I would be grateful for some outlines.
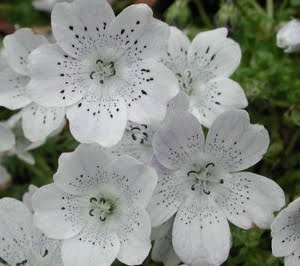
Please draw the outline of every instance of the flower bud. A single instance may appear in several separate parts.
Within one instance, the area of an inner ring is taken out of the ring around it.
[[[276,43],[278,47],[284,49],[284,52],[289,53],[295,52],[300,50],[300,23],[298,20],[294,19],[282,26],[277,33],[276,39]]]

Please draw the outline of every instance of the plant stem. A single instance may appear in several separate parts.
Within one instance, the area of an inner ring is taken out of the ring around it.
[[[205,11],[201,2],[201,0],[195,0],[193,1],[197,8],[201,18],[204,24],[207,28],[212,28],[213,26],[210,20]]]

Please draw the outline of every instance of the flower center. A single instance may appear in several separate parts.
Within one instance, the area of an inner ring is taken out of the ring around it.
[[[183,91],[189,95],[192,93],[192,87],[191,87],[193,80],[192,76],[192,72],[190,70],[186,70],[183,74],[179,73],[176,73],[176,76],[178,80],[180,86]]]
[[[133,140],[139,142],[140,144],[144,144],[149,140],[149,136],[147,132],[144,131],[145,128],[145,130],[147,129],[147,125],[142,124],[141,126],[135,126],[130,128],[131,134],[132,141]]]
[[[106,80],[110,78],[116,74],[115,65],[115,64],[113,61],[105,62],[103,60],[99,59],[98,58],[92,68],[92,70],[90,73],[90,79],[99,82],[100,84],[104,84]]]
[[[205,167],[202,167],[198,170],[192,170],[188,172],[187,171],[187,176],[193,178],[193,183],[191,187],[191,191],[199,190],[208,195],[211,193],[209,186],[210,184],[214,184],[219,183],[217,184],[222,184],[224,183],[224,179],[220,178],[216,178],[215,173],[215,164],[211,162],[205,165]]]
[[[106,221],[106,220],[113,212],[115,208],[115,206],[112,200],[108,199],[102,197],[97,199],[96,197],[91,197],[90,200],[90,207],[89,214],[92,218],[93,217],[95,216],[100,218],[98,219],[102,222]]]

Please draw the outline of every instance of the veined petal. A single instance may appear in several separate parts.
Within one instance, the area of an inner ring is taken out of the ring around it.
[[[12,149],[15,144],[15,137],[12,131],[4,126],[0,124],[0,152],[7,151],[11,149]]]
[[[59,128],[64,121],[65,117],[65,107],[44,107],[34,103],[32,104],[26,107],[22,111],[22,125],[25,137],[29,139],[29,140],[33,142],[40,141],[45,139]]]
[[[70,55],[76,58],[82,57],[90,53],[91,50],[101,49],[107,42],[108,29],[115,16],[113,11],[109,4],[104,0],[92,0],[86,1],[76,0],[71,3],[57,3],[53,9],[51,17],[52,23],[53,34],[59,45],[61,47]]]
[[[98,185],[105,179],[106,175],[104,174],[109,165],[113,159],[113,158],[108,152],[103,150],[100,145],[92,144],[80,144],[73,152],[69,153],[64,153],[60,156],[58,164],[58,169],[54,177],[54,181],[57,186],[62,190],[69,193],[76,195],[82,195],[94,189]]]
[[[112,162],[110,166],[110,170],[108,170],[110,174],[112,179],[128,198],[132,202],[139,205],[145,208],[151,199],[155,188],[157,184],[157,176],[154,169],[138,161],[134,158],[127,155],[123,155]]]
[[[116,258],[118,253],[120,249],[120,243],[118,238],[115,233],[110,233],[104,230],[92,226],[88,227],[85,227],[78,235],[71,239],[64,240],[62,247],[62,258],[65,266],[80,266],[84,265],[89,266],[110,266]]]
[[[238,44],[232,40],[226,37],[227,33],[227,28],[220,28],[213,30],[209,31],[200,33],[195,37],[191,44],[190,48],[188,52],[188,58],[189,66],[195,77],[203,82],[205,82],[211,79],[218,77],[229,77],[236,69],[240,63],[241,57],[241,50]]]
[[[142,264],[147,257],[150,251],[151,247],[150,235],[151,229],[151,225],[149,216],[145,210],[139,207],[133,206],[131,210],[124,219],[118,232],[118,236],[121,244],[120,249],[117,259],[127,265],[138,265]]]
[[[31,101],[26,94],[25,89],[29,81],[28,77],[21,75],[12,70],[10,67],[6,66],[1,70],[0,75],[0,105],[12,110],[15,110],[23,107],[29,104]]]
[[[226,218],[222,211],[210,197],[205,195],[200,198],[188,198],[181,207],[175,218],[173,229],[173,246],[176,253],[181,260],[191,265],[220,265],[226,260],[229,254],[230,246],[230,229]]]
[[[166,114],[167,106],[167,102],[177,94],[179,90],[178,83],[173,73],[162,64],[152,59],[148,59],[135,63],[128,68],[119,66],[120,77],[127,82],[126,87],[121,87],[118,92],[126,101],[128,109],[128,119],[131,121],[143,124],[151,124],[163,120]]]
[[[213,122],[219,115],[228,110],[245,108],[248,104],[247,99],[242,88],[241,88],[239,84],[232,80],[227,78],[217,78],[209,81],[207,83],[197,82],[193,85],[193,89],[192,93],[190,97],[191,100],[190,107],[191,112],[199,119],[200,123],[209,128]]]
[[[5,47],[4,54],[9,65],[13,69],[18,73],[22,75],[29,75],[28,62],[28,57],[31,52],[38,47],[43,44],[49,43],[44,36],[35,34],[29,29],[24,28],[18,30],[13,34],[6,36],[3,41],[4,47]]]
[[[291,255],[300,245],[300,234],[299,229],[300,223],[299,219],[300,213],[300,199],[297,199],[288,205],[285,209],[281,211],[275,219],[271,226],[272,244],[272,251],[274,256],[279,257]]]
[[[262,176],[247,172],[238,172],[240,173],[235,173],[223,178],[223,183],[216,186],[212,196],[230,221],[237,226],[246,229],[248,229],[255,225],[261,228],[269,228],[274,219],[274,212],[279,210],[285,205],[285,198],[283,190],[272,180]]]
[[[170,169],[178,169],[184,163],[189,161],[192,154],[203,150],[204,144],[204,134],[200,124],[196,117],[191,114],[187,112],[174,112],[168,115],[162,126],[159,131],[156,132],[153,138],[153,146],[154,152],[159,162],[166,167]]]
[[[117,95],[107,96],[103,96],[99,95],[95,92],[83,96],[85,97],[77,104],[67,109],[67,117],[70,122],[70,130],[75,139],[76,139],[82,143],[97,143],[106,147],[112,146],[118,143],[123,136],[127,121],[127,111],[126,104],[123,98]]]
[[[82,98],[89,86],[87,82],[89,78],[89,73],[84,69],[82,64],[77,60],[64,53],[56,44],[50,44],[44,45],[32,52],[29,58],[29,66],[31,74],[31,80],[27,87],[27,92],[32,99],[37,103],[44,106],[68,106],[74,104]]]
[[[239,110],[229,111],[225,112],[219,116],[217,118],[212,125],[208,133],[205,147],[205,151],[214,155],[219,159],[225,169],[232,172],[240,171],[246,169],[260,161],[267,150],[269,143],[269,136],[267,131],[263,126],[254,124],[255,125],[250,124],[249,114],[245,111]]]
[[[167,67],[173,71],[173,73],[177,73],[182,74],[187,67],[188,66],[187,55],[189,49],[190,43],[190,42],[187,36],[181,31],[175,27],[170,27],[170,35],[168,45],[168,49],[166,53],[162,59],[162,61]]]
[[[36,226],[50,238],[61,239],[67,239],[72,237],[78,234],[82,230],[83,224],[80,214],[80,206],[78,197],[66,193],[62,191],[54,184],[50,184],[42,187],[38,189],[35,193],[32,198],[32,204],[34,211],[34,222]]]

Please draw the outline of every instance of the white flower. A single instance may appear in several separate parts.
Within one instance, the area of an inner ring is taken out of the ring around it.
[[[33,1],[33,6],[38,10],[44,11],[51,12],[56,3],[63,2],[71,2],[74,0],[37,0]]]
[[[269,144],[269,137],[265,127],[258,125],[251,125],[246,111],[237,110],[225,112],[218,117],[211,126],[205,141],[203,132],[197,118],[186,112],[174,112],[173,116],[169,116],[163,128],[153,136],[153,147],[155,155],[153,165],[156,169],[159,179],[157,188],[149,206],[149,210],[153,226],[157,226],[163,223],[175,214],[175,218],[172,233],[172,239],[174,250],[181,260],[190,265],[219,265],[227,259],[230,247],[230,231],[227,219],[235,225],[246,229],[251,228],[254,224],[262,228],[268,228],[273,220],[273,212],[279,210],[284,204],[284,194],[281,188],[273,181],[265,177],[248,172],[243,171],[258,162],[266,151]]]
[[[157,177],[153,169],[142,164],[132,157],[124,156],[113,158],[110,153],[103,151],[97,144],[81,144],[74,152],[63,154],[59,160],[59,167],[54,179],[54,183],[40,188],[33,196],[32,202],[35,213],[35,224],[47,235],[52,238],[63,239],[62,250],[62,256],[65,266],[100,266],[111,265],[116,258],[127,265],[134,265],[141,264],[148,254],[151,248],[150,237],[151,226],[149,216],[145,209],[151,198],[157,181]]]
[[[278,47],[284,49],[284,52],[289,53],[295,52],[300,50],[300,23],[298,20],[294,19],[282,26],[277,33],[276,38],[276,43]]]
[[[4,46],[3,55],[0,59],[2,61],[0,71],[0,105],[13,110],[22,108],[22,126],[26,137],[33,142],[43,140],[49,135],[60,128],[65,124],[65,112],[64,108],[46,108],[37,104],[32,102],[28,96],[26,91],[26,87],[30,79],[30,73],[28,67],[28,57],[30,52],[42,44],[48,43],[44,36],[34,34],[30,29],[19,29],[14,34],[4,37]]]
[[[0,257],[6,261],[10,265],[17,265],[36,266],[49,265],[62,266],[61,255],[61,241],[50,239],[48,238],[33,226],[32,214],[24,204],[17,200],[10,198],[1,198],[0,203]]]
[[[155,240],[152,250],[151,257],[153,261],[162,262],[166,266],[176,266],[180,264],[180,260],[175,253],[175,252],[172,245],[172,229],[174,218],[172,218],[160,226],[158,227],[152,228],[152,240]]]
[[[34,193],[38,190],[38,186],[37,188],[36,186],[31,184],[30,186],[29,184],[28,192],[24,193],[23,197],[22,198],[22,202],[27,206],[29,210],[33,212],[32,203],[32,197]]]
[[[125,9],[116,17],[108,3],[104,0],[75,0],[74,2],[56,4],[52,12],[52,23],[53,33],[58,45],[46,45],[39,48],[30,55],[30,65],[32,72],[32,79],[29,85],[30,94],[36,102],[46,106],[68,106],[67,115],[70,122],[70,130],[74,137],[82,143],[98,143],[104,146],[112,146],[121,140],[127,124],[127,120],[142,124],[150,124],[165,117],[167,102],[178,93],[178,86],[176,78],[171,71],[155,59],[166,49],[170,29],[163,23],[153,19],[151,10],[146,4],[139,4],[130,6]]]
[[[184,33],[172,26],[169,42],[169,46],[167,54],[163,57],[162,62],[171,69],[178,79],[181,89],[190,96],[190,110],[199,120],[202,125],[209,127],[218,115],[227,110],[245,108],[248,104],[244,93],[239,84],[229,78],[239,65],[241,58],[241,50],[238,44],[231,39],[227,37],[227,28],[221,28],[204,32],[198,34],[191,43]]]
[[[277,216],[271,226],[272,242],[272,251],[274,256],[279,257],[285,257],[284,262],[286,266],[298,266],[300,263],[300,230],[299,232],[300,224],[299,216],[300,214],[300,199],[296,199],[291,203],[283,210]]]
[[[30,164],[34,164],[35,162],[34,157],[28,152],[40,146],[44,143],[44,141],[40,141],[32,142],[25,137],[21,121],[22,115],[20,112],[10,117],[7,121],[1,122],[0,123],[0,127],[3,127],[10,131],[14,136],[15,141],[13,146],[3,154],[4,157],[7,156],[17,155],[18,158]]]
[[[154,133],[160,127],[161,123],[150,125],[135,123],[129,121],[126,127],[123,137],[120,142],[116,145],[112,147],[105,149],[115,155],[120,156],[125,154],[129,155],[146,164],[150,164],[153,154],[152,141]],[[175,111],[187,111],[188,107],[188,98],[185,93],[180,92],[173,98],[168,102],[167,109],[167,113],[166,118],[168,115],[168,113]]]

